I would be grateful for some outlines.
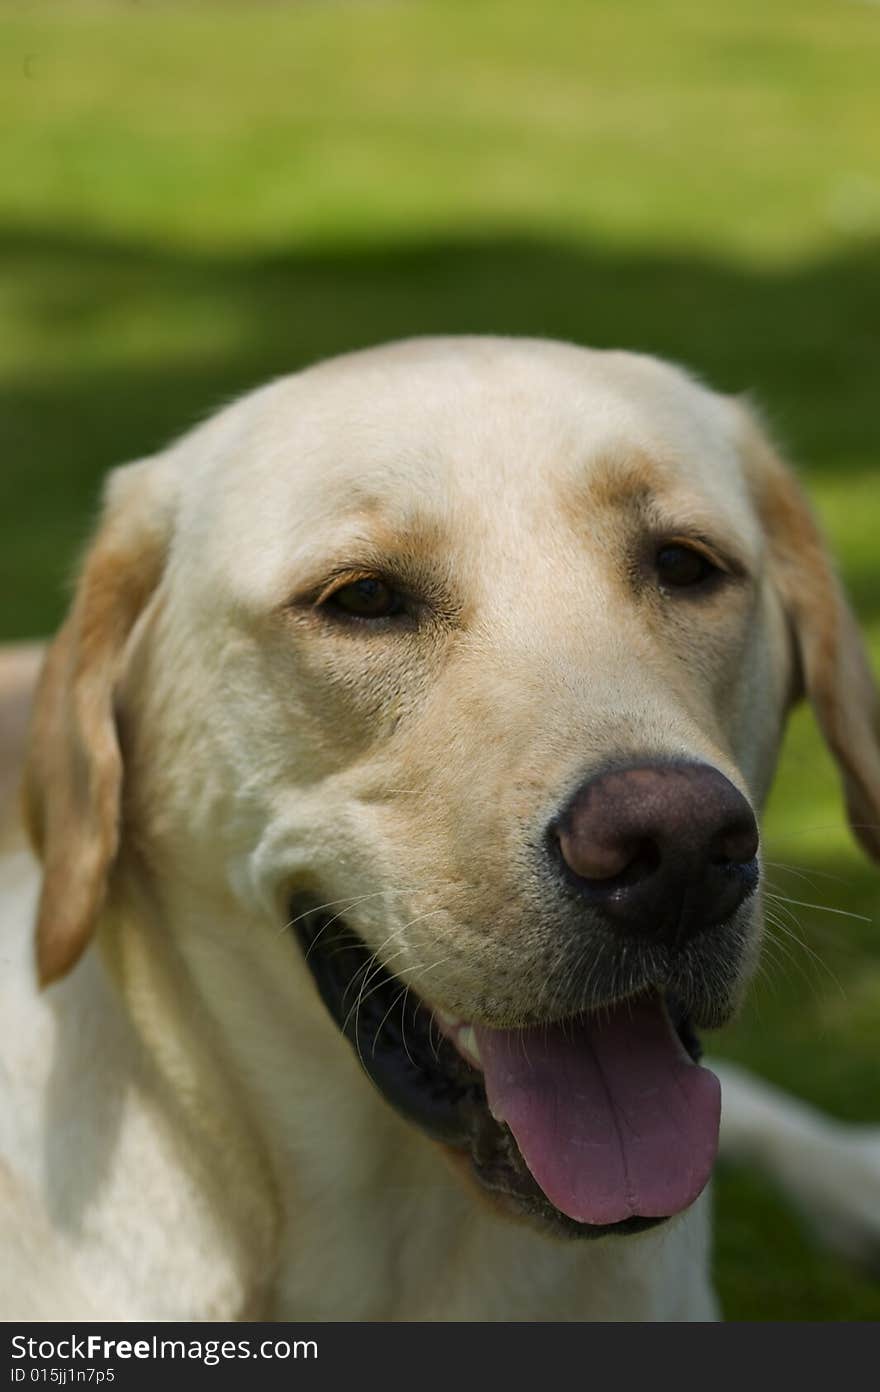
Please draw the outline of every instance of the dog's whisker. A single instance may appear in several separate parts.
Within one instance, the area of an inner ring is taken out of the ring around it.
[[[844,1000],[847,994],[839,979],[825,961],[815,952],[783,922],[779,918],[771,917],[767,919],[767,930],[764,946],[765,951],[772,945],[795,969],[808,984],[813,995],[818,998],[818,989],[815,977],[808,972],[803,962],[787,943],[792,943],[806,954],[810,962],[827,975]],[[781,934],[788,942],[783,942],[776,934]]]
[[[350,907],[356,903],[362,902],[368,899],[395,892],[392,888],[385,888],[374,893],[355,896],[348,896],[309,907],[284,924],[279,931],[283,932],[288,930],[304,919],[318,914],[329,908],[336,907],[341,904]]]
[[[426,976],[429,972],[453,959],[456,954],[448,954],[447,956],[432,964],[427,967],[420,967],[413,969],[418,971],[420,977]],[[383,981],[379,983],[357,1001],[358,1007],[366,1003],[375,993],[383,988],[387,984]],[[388,978],[390,982],[403,979],[401,972],[387,972]],[[400,953],[395,954],[386,961],[393,961],[396,956],[402,955],[403,948]],[[421,1005],[426,1004],[420,1000]],[[379,965],[385,966],[385,963]]]
[[[820,870],[812,866],[809,867],[809,875],[805,868],[787,863],[764,859],[764,865],[775,869],[779,869],[812,883],[812,877],[820,878],[835,882],[845,886],[851,886],[853,882],[849,879],[826,871]]]
[[[427,912],[412,919],[392,930],[383,941],[371,954],[372,961],[379,965],[383,964],[382,955],[390,944],[397,941],[415,924],[430,916],[444,912],[443,908]]]
[[[374,951],[364,968],[355,973],[343,996],[343,1004],[352,984],[359,974],[362,978],[356,1001],[346,1017],[343,1027],[344,1033],[354,1012],[355,1034],[358,1035],[357,1022],[361,1006],[374,992],[365,993],[367,986],[377,975],[386,969],[389,962],[406,953],[409,948],[405,946],[384,960],[378,955],[391,940],[398,939],[416,923],[434,914],[444,912],[441,908],[418,916],[400,927],[388,936],[380,949]],[[396,978],[396,974],[389,974],[392,981]],[[379,989],[383,983],[373,989]]]
[[[435,1063],[439,1063],[439,1052],[440,1040],[444,1037],[438,1026],[436,1018],[436,1012],[432,1009],[430,1012],[428,1024],[428,1037],[429,1043]]]
[[[773,964],[776,971],[788,979],[792,967],[805,982],[814,996],[817,996],[816,985],[815,981],[805,969],[802,963],[786,945],[774,937],[769,937],[764,949],[772,947],[777,951],[775,956],[768,951],[768,956]]]
[[[406,1039],[406,1001],[410,988],[407,984],[404,991],[404,996],[401,1014],[401,1038],[404,1050],[409,1061],[412,1066],[416,1067],[415,1063],[410,1052]]]
[[[849,830],[856,831],[860,830],[873,831],[880,831],[880,823],[848,822],[839,821],[831,823],[807,827],[794,827],[785,829],[785,840],[797,836],[811,835],[822,832],[837,832]]]
[[[392,1012],[403,994],[411,988],[409,984],[405,983],[404,990],[397,994],[377,1027],[374,1037],[372,1051],[374,1055],[382,1027]],[[420,976],[425,976],[432,970],[442,965],[455,955],[450,954],[425,968],[418,968]],[[386,984],[383,982],[375,987],[357,1002],[358,1009]],[[403,1011],[401,1025],[401,1036],[405,1049],[405,1010]],[[402,979],[399,973],[388,973],[390,982]],[[434,1012],[431,1010],[429,1028],[434,1019]],[[414,1062],[407,1051],[408,1057],[415,1068]],[[420,1000],[419,1005],[424,1007],[424,1003]]]
[[[344,911],[322,925],[309,943],[303,958],[308,962],[313,951],[329,928],[340,918],[344,917]]]
[[[387,886],[380,890],[366,894],[341,898],[308,908],[281,926],[278,933],[284,933],[303,920],[321,913],[325,910],[340,905],[345,906],[326,923],[322,925],[309,947],[309,951],[326,930],[330,926],[351,909],[367,901],[388,895],[413,892],[423,886],[416,884],[401,886]]]
[[[353,1010],[355,1010],[366,983],[374,977],[377,970],[381,968],[383,964],[380,958],[375,954],[370,954],[363,964],[355,971],[346,986],[341,1002],[343,1006],[357,982],[357,996],[354,1004],[350,1007],[344,1023],[347,1025]],[[404,949],[400,949],[398,953],[390,954],[386,960],[390,962],[403,953]]]
[[[772,902],[773,911],[777,913],[783,913],[788,920],[794,925],[796,929],[800,929],[800,924],[792,907],[787,903],[783,897],[765,888],[765,901],[769,898]],[[765,913],[770,912],[770,904],[765,902]]]
[[[778,993],[777,983],[770,968],[778,966],[778,961],[770,949],[776,946],[775,941],[767,937],[765,941],[764,948],[765,948],[755,965],[755,977],[762,985],[766,985],[775,997]],[[756,1009],[760,1017],[760,1001],[757,992],[753,997]]]
[[[406,923],[393,930],[375,950],[370,951],[367,959],[353,974],[343,994],[343,1005],[353,985],[357,980],[359,976],[363,977],[360,988],[362,991],[368,978],[372,979],[374,969],[383,965],[382,955],[388,946],[400,938],[416,919]],[[367,945],[358,940],[352,947],[362,948]],[[401,953],[397,953],[384,960],[393,960]]]
[[[374,1057],[382,1029],[386,1021],[394,1010],[397,1003],[405,993],[407,987],[405,983],[399,992],[395,996],[375,1030],[371,1052]]]
[[[363,977],[356,1000],[350,1008],[343,1022],[343,1033],[347,1032],[348,1026],[353,1017],[355,1022],[355,1036],[358,1034],[357,1024],[361,1007],[379,990],[387,983],[380,981],[378,985],[367,991],[367,984],[371,981],[381,972],[386,972],[390,981],[399,980],[399,974],[388,972],[386,964],[376,958],[372,962],[372,969]],[[407,949],[403,947],[386,959],[389,963],[406,954]]]
[[[363,896],[350,900],[338,900],[333,902],[344,904],[343,908],[329,919],[322,924],[310,942],[305,955],[307,959],[315,946],[331,926],[346,915],[352,907],[366,899],[376,896]],[[322,911],[316,908],[302,913],[281,928],[280,933],[287,932],[299,922]],[[321,908],[331,907],[329,905],[325,905]]]
[[[832,906],[801,901],[788,896],[783,896],[767,890],[767,896],[780,904],[784,903],[814,910],[826,912],[871,924],[873,920],[870,916]]]
[[[764,901],[765,914],[772,908],[777,915],[782,914],[798,933],[804,933],[804,924],[792,906],[785,897],[774,890],[772,893],[765,890]],[[823,917],[819,915],[811,915],[809,922],[809,935],[811,939],[818,939],[835,949],[839,947],[840,936],[836,929],[836,920],[832,917]]]
[[[803,950],[816,965],[826,972],[845,999],[846,993],[839,979],[820,955],[800,936],[778,918],[774,917],[770,919],[770,924]]]

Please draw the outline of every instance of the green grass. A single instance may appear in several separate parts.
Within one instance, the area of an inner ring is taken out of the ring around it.
[[[280,4],[67,3],[0,10],[0,397],[1,634],[39,634],[58,622],[71,563],[90,523],[98,481],[108,466],[152,449],[237,391],[327,353],[404,334],[446,331],[536,333],[653,350],[686,362],[722,388],[754,392],[798,460],[835,545],[856,606],[878,655],[880,620],[877,353],[880,324],[880,7],[840,0],[744,0],[735,6],[648,0],[427,0]],[[800,945],[779,935],[744,1016],[715,1045],[845,1119],[879,1121],[880,954],[876,924],[798,906]],[[880,1318],[880,1287],[818,1254],[785,1203],[752,1174],[723,1172],[718,1186],[718,1280],[730,1319],[834,1320]],[[834,772],[806,712],[796,718],[766,826],[770,859],[798,867],[771,871],[783,894],[878,919],[880,883],[845,831]]]

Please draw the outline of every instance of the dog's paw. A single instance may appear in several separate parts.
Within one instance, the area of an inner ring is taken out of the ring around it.
[[[722,1083],[721,1155],[755,1163],[772,1176],[798,1207],[822,1244],[848,1260],[880,1273],[880,1128],[845,1125],[835,1121],[735,1065],[714,1060],[710,1063]]]

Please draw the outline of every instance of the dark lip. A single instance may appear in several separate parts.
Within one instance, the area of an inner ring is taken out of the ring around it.
[[[437,1027],[430,1007],[411,990],[387,973],[364,942],[344,920],[298,899],[291,907],[292,931],[298,940],[320,996],[332,1019],[354,1050],[366,1075],[398,1113],[434,1140],[469,1158],[475,1178],[509,1214],[530,1219],[554,1236],[580,1239],[639,1233],[664,1222],[666,1218],[633,1218],[611,1225],[580,1224],[559,1211],[545,1196],[526,1166],[509,1128],[495,1119],[489,1110],[481,1073],[470,1065]],[[701,1054],[698,1039],[685,1012],[669,1000],[669,1008],[681,1041],[695,1062]]]

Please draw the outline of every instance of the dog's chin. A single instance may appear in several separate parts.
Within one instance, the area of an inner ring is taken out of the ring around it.
[[[591,1239],[640,1233],[668,1220],[679,1208],[671,1207],[670,1213],[633,1213],[611,1222],[575,1220],[551,1200],[533,1175],[509,1125],[492,1113],[486,1083],[473,1029],[447,1017],[385,971],[365,943],[342,919],[296,904],[293,929],[324,1004],[380,1093],[402,1116],[448,1150],[457,1170],[464,1170],[501,1212],[524,1220],[557,1238]],[[667,992],[662,1009],[683,1061],[697,1063],[701,1052],[688,1009]],[[561,1024],[576,1030],[586,1017],[573,1015]]]

